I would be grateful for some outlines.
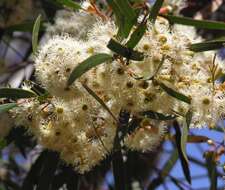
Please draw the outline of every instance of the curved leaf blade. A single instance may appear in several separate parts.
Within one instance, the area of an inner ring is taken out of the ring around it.
[[[22,89],[16,88],[0,88],[0,98],[18,99],[23,98],[29,98],[37,96],[34,92]]]
[[[224,47],[225,42],[225,38],[221,38],[216,40],[206,41],[204,42],[191,44],[189,48],[190,50],[196,52],[200,52],[214,50],[219,49],[223,47]]]
[[[159,82],[160,87],[169,95],[181,101],[185,102],[189,104],[191,103],[191,99],[183,94],[174,90],[173,89],[168,87],[164,84],[161,82]]]
[[[74,10],[78,10],[82,8],[81,5],[71,0],[56,0],[56,2],[60,3],[60,4],[65,6],[69,8],[72,8]]]
[[[225,30],[225,23],[223,22],[214,21],[208,20],[198,20],[186,17],[177,16],[169,15],[160,15],[163,17],[169,20],[170,23],[172,23],[184,25],[193,26],[197,28],[217,30]]]
[[[188,182],[191,184],[191,177],[190,173],[189,164],[188,158],[186,154],[186,145],[188,134],[188,128],[187,119],[183,127],[183,131],[181,132],[179,124],[176,121],[174,124],[174,128],[176,132],[175,135],[176,144],[178,151],[179,156],[181,163],[184,174]]]
[[[126,45],[127,47],[132,49],[133,48],[136,46],[143,36],[147,28],[146,24],[140,24],[137,28],[132,34],[129,40]]]
[[[164,0],[156,0],[150,11],[149,19],[150,19],[152,23],[154,23],[156,19],[158,14],[159,14],[160,8],[162,7]]]
[[[111,50],[119,55],[128,59],[134,60],[136,61],[140,61],[144,59],[144,57],[143,53],[136,51],[135,51],[130,48],[128,48],[120,44],[116,41],[113,39],[111,39],[108,44],[107,47]]]
[[[108,54],[103,53],[99,53],[101,54],[98,54],[91,56],[85,60],[76,67],[74,69],[70,75],[68,80],[67,82],[67,86],[70,86],[72,83],[86,72],[92,68],[107,61],[108,61],[112,60],[112,56]]]
[[[8,111],[13,108],[17,106],[17,104],[15,103],[6,103],[8,104],[4,104],[0,105],[0,114]]]
[[[40,28],[41,20],[41,15],[39,15],[36,20],[33,27],[32,38],[32,45],[33,53],[35,54],[37,50],[38,42],[38,37]]]

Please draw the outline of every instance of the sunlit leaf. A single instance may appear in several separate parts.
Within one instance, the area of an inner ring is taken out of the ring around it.
[[[101,53],[91,56],[85,60],[76,67],[74,69],[70,75],[68,80],[67,83],[68,86],[72,84],[72,83],[86,72],[92,68],[98,65],[108,61],[112,60],[112,56],[108,54],[102,53]]]
[[[170,23],[174,23],[178,24],[185,25],[193,26],[197,28],[208,29],[221,30],[225,30],[225,24],[224,22],[220,22],[207,20],[196,20],[188,17],[184,17],[171,15],[160,15],[162,16],[169,20]]]
[[[128,48],[134,48],[136,46],[143,36],[147,28],[146,24],[140,24],[137,28],[132,34],[129,40],[126,45]]]
[[[133,26],[136,22],[137,16],[135,12],[127,0],[107,0],[107,2],[112,9],[114,14],[115,14],[117,26],[118,26],[119,30],[117,35],[121,38],[127,38]]]
[[[179,100],[187,103],[190,104],[191,102],[190,98],[181,93],[176,91],[171,88],[167,87],[164,83],[160,82],[159,83],[160,87],[169,95]]]
[[[80,4],[75,2],[72,0],[56,0],[56,2],[60,3],[60,4],[65,6],[69,8],[72,8],[73,10],[77,10],[81,9],[81,5]]]
[[[156,0],[150,11],[149,19],[154,23],[159,13],[161,7],[162,7],[164,0]]]
[[[13,108],[17,106],[17,104],[15,103],[8,103],[6,104],[1,104],[0,107],[0,114],[8,111]]]
[[[108,44],[107,47],[111,50],[119,55],[120,55],[128,59],[139,61],[143,60],[144,58],[144,57],[143,53],[136,51],[135,51],[120,44],[113,39],[111,39]]]
[[[41,20],[41,15],[39,15],[36,20],[33,27],[32,38],[32,45],[33,53],[35,54],[37,50],[38,42],[38,37],[40,28]]]
[[[37,96],[34,92],[18,88],[0,88],[0,98],[18,99],[23,98],[29,98]]]

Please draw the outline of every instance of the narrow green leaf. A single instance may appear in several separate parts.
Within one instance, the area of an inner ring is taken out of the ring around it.
[[[17,31],[28,32],[32,32],[34,24],[34,23],[35,22],[32,21],[24,23],[11,26],[10,26],[6,28],[6,32],[9,32],[7,33]]]
[[[167,87],[166,85],[161,82],[159,82],[160,87],[169,95],[179,100],[187,103],[190,104],[191,102],[190,98],[181,93],[180,93],[176,91],[171,88]]]
[[[136,51],[135,51],[120,44],[113,39],[111,39],[108,44],[107,47],[114,52],[128,59],[139,61],[143,60],[144,58],[144,57],[143,53]]]
[[[184,17],[171,15],[159,15],[169,20],[170,23],[172,23],[184,25],[193,26],[197,28],[208,29],[221,30],[225,30],[225,24],[224,22],[220,22],[207,20],[196,20],[188,17]]]
[[[32,40],[32,45],[33,53],[35,54],[37,50],[38,42],[38,38],[39,32],[41,21],[41,15],[39,15],[36,20],[33,27]]]
[[[18,99],[23,98],[29,98],[37,96],[34,92],[30,91],[17,88],[0,88],[0,98]]]
[[[188,133],[188,127],[186,123],[183,127],[183,132],[181,132],[179,124],[176,122],[174,122],[174,128],[176,132],[175,137],[177,147],[179,156],[181,163],[184,174],[188,182],[191,184],[191,177],[189,168],[189,164],[188,159],[186,153],[186,144]]]
[[[17,104],[15,103],[8,103],[6,104],[1,104],[0,107],[0,114],[8,111],[13,108],[17,106]]]
[[[107,2],[112,9],[114,14],[115,14],[116,20],[117,25],[119,29],[118,32],[117,36],[123,39],[123,38],[127,38],[133,26],[136,22],[137,18],[137,15],[132,8],[127,0],[107,0]]]
[[[56,0],[56,2],[60,3],[60,4],[65,6],[69,8],[72,8],[74,10],[78,10],[82,8],[80,4],[75,2],[72,0]]]
[[[164,165],[159,176],[160,177],[158,177],[154,179],[153,180],[148,187],[148,189],[146,190],[151,190],[155,189],[159,186],[164,182],[166,176],[168,176],[170,172],[176,163],[178,159],[178,153],[176,149],[172,152],[172,153],[170,157]]]
[[[219,39],[208,41],[203,42],[199,43],[195,43],[190,45],[189,49],[195,52],[200,52],[214,50],[219,49],[223,47],[224,47],[225,42],[225,38],[221,38]]]
[[[137,113],[141,116],[145,116],[144,117],[156,120],[166,121],[167,120],[173,120],[177,117],[174,115],[164,114],[150,110],[141,112]]]
[[[134,10],[131,6],[129,2],[127,1],[129,0],[114,0],[117,4],[121,11],[128,19],[129,20],[134,20],[136,18],[136,14]]]
[[[76,67],[74,69],[70,75],[68,80],[67,83],[68,86],[72,84],[72,83],[86,72],[92,68],[107,61],[108,61],[112,60],[112,56],[108,54],[103,53],[99,53],[101,54],[98,54],[91,56],[85,60]]]
[[[186,153],[186,145],[188,138],[189,127],[191,122],[192,114],[193,113],[189,110],[186,115],[185,117],[185,121],[183,125],[183,128],[181,136],[181,147],[183,155],[183,156],[188,164],[188,159]]]
[[[149,19],[154,23],[159,13],[161,7],[162,7],[164,0],[156,0],[150,11]]]
[[[0,150],[1,150],[7,146],[7,141],[3,138],[1,138],[0,141]]]
[[[83,86],[88,93],[94,98],[95,98],[96,101],[100,103],[105,110],[111,115],[113,119],[117,122],[117,119],[108,107],[100,97],[91,89],[85,84],[83,84]]]
[[[132,49],[136,46],[143,36],[147,28],[146,24],[140,24],[137,28],[132,34],[129,40],[126,45],[127,47]]]
[[[216,153],[214,151],[210,151],[208,152],[207,152],[205,156],[206,160],[206,164],[209,176],[210,182],[210,190],[215,190],[219,189],[217,187],[217,180],[218,176],[217,178],[218,173],[217,175],[216,160]]]

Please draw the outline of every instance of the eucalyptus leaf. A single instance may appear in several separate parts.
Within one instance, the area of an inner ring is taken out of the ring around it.
[[[174,90],[171,88],[167,87],[164,83],[160,82],[158,83],[163,90],[169,95],[181,101],[185,102],[189,104],[191,103],[191,99],[183,94]]]
[[[40,28],[41,20],[41,15],[39,15],[36,20],[33,27],[32,38],[32,45],[33,53],[35,54],[37,50],[38,42],[38,37]]]
[[[133,26],[136,22],[137,18],[137,15],[134,10],[131,6],[127,0],[107,0],[107,2],[112,9],[114,14],[115,14],[116,19],[116,23],[119,29],[118,32],[117,37],[122,38],[127,38]]]
[[[136,46],[143,36],[147,28],[146,24],[140,24],[132,34],[129,40],[126,45],[128,48],[134,48]]]
[[[136,51],[133,50],[122,45],[113,39],[111,39],[108,44],[107,47],[111,50],[119,55],[128,59],[139,61],[143,60],[144,58],[144,57],[143,53]]]
[[[191,44],[189,48],[191,50],[195,52],[201,52],[205,51],[216,50],[221,48],[224,47],[225,42],[225,38],[221,38],[219,39],[213,40],[197,43]]]
[[[155,179],[154,178],[148,187],[147,190],[151,190],[155,189],[162,184],[165,180],[166,176],[168,176],[171,170],[172,170],[176,163],[178,159],[178,153],[176,149],[171,153],[171,154],[169,158],[164,165],[160,174],[158,178],[157,176]]]
[[[8,103],[6,104],[1,104],[0,107],[0,114],[8,111],[13,108],[17,106],[17,104],[15,103]]]
[[[68,80],[67,83],[68,86],[72,84],[72,83],[86,72],[92,68],[98,65],[108,61],[112,60],[112,56],[108,54],[102,53],[101,53],[91,56],[85,60],[76,67],[74,69],[70,75]]]
[[[183,130],[182,132],[181,132],[179,124],[176,122],[174,122],[174,128],[176,132],[175,134],[175,138],[178,151],[179,156],[181,163],[184,174],[188,182],[191,184],[191,178],[189,166],[189,162],[186,153],[186,145],[188,133],[188,128],[187,124],[185,124],[184,123]],[[185,122],[186,123],[186,120]]]
[[[152,20],[150,21],[154,23],[156,19],[163,4],[164,0],[156,0],[151,9],[150,12],[149,19]]]
[[[18,99],[23,98],[29,98],[37,96],[34,92],[18,88],[0,88],[0,98]]]
[[[160,15],[169,20],[170,23],[180,24],[183,25],[194,26],[196,28],[208,29],[221,30],[225,30],[225,23],[223,22],[214,21],[208,20],[198,20],[187,17],[176,16],[172,15]]]
[[[78,10],[82,8],[80,4],[75,2],[72,0],[56,0],[56,2],[60,3],[60,4],[65,6],[69,8],[72,8],[74,10]]]
[[[217,180],[218,176],[217,178],[218,173],[217,175],[217,170],[216,165],[217,167],[216,160],[216,153],[214,151],[211,151],[207,152],[205,156],[206,158],[206,164],[209,176],[210,184],[210,189],[208,190],[215,190],[219,189],[217,187],[218,183]]]

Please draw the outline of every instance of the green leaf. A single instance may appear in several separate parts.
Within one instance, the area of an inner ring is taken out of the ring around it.
[[[36,20],[33,27],[32,40],[32,45],[33,53],[35,54],[37,50],[38,42],[38,38],[39,32],[41,21],[41,15],[39,15]]]
[[[117,4],[121,11],[128,19],[128,20],[132,20],[131,21],[136,19],[136,14],[134,10],[131,6],[129,2],[127,1],[129,0],[114,0],[116,4]]]
[[[214,50],[219,49],[223,47],[224,47],[225,42],[225,38],[221,38],[219,39],[208,41],[203,42],[199,43],[195,43],[190,45],[189,49],[195,52],[200,52]]]
[[[23,98],[29,98],[37,96],[34,92],[22,89],[16,88],[0,88],[0,98],[18,99]]]
[[[190,98],[181,93],[180,93],[176,91],[171,88],[167,87],[166,85],[161,82],[159,82],[160,87],[169,95],[179,100],[187,103],[190,104],[191,102]]]
[[[189,110],[186,115],[185,117],[185,121],[183,125],[183,128],[181,136],[181,147],[183,155],[183,156],[188,164],[188,159],[186,153],[186,145],[188,138],[189,128],[191,121],[192,116],[192,112]]]
[[[133,26],[136,22],[137,18],[137,14],[135,12],[132,8],[127,0],[107,0],[107,2],[112,9],[114,14],[115,14],[116,20],[117,25],[119,29],[117,36],[118,36],[122,38],[127,38]]]
[[[28,22],[24,23],[11,26],[6,28],[6,32],[23,31],[21,32],[31,32],[33,28],[34,24],[34,22],[30,21],[32,22]]]
[[[85,84],[82,84],[86,91],[94,98],[95,98],[96,101],[100,103],[105,110],[111,115],[113,119],[117,122],[117,119],[108,107],[100,97],[91,89]]]
[[[56,0],[56,2],[60,3],[60,4],[65,6],[69,8],[72,8],[74,10],[78,10],[82,8],[80,4],[75,2],[72,0]]]
[[[174,115],[164,114],[150,110],[147,111],[139,112],[138,115],[144,116],[144,117],[156,120],[166,121],[167,120],[174,120],[177,116]]]
[[[215,190],[219,189],[217,187],[217,177],[218,179],[217,174],[218,176],[217,171],[216,165],[217,167],[216,160],[216,152],[212,151],[208,151],[210,152],[207,152],[205,156],[206,158],[206,164],[209,176],[210,182],[210,190]]]
[[[143,60],[144,58],[144,57],[143,53],[136,51],[135,51],[120,44],[113,39],[111,39],[108,44],[107,47],[114,52],[128,59],[139,61]]]
[[[17,104],[15,103],[8,103],[6,104],[1,104],[0,107],[0,114],[8,111],[13,108],[17,106]]]
[[[0,141],[0,150],[1,150],[7,146],[7,143],[5,139],[3,138],[1,138]]]
[[[129,40],[126,45],[127,47],[132,49],[136,46],[143,36],[147,28],[146,24],[140,24],[137,28],[132,34]]]
[[[170,157],[164,165],[160,173],[159,177],[158,177],[154,179],[153,180],[148,187],[148,190],[152,190],[155,189],[163,183],[165,179],[169,174],[172,169],[176,163],[178,159],[178,153],[176,149],[172,152],[172,153]]]
[[[108,54],[102,53],[101,53],[91,56],[85,60],[76,67],[74,69],[70,75],[68,80],[67,82],[67,86],[71,85],[72,83],[86,72],[92,68],[95,67],[100,64],[104,63],[104,62],[112,60],[112,56]]]
[[[221,30],[225,30],[225,24],[224,22],[220,22],[207,20],[196,20],[188,17],[184,17],[169,15],[159,15],[169,20],[170,23],[172,23],[184,25],[193,26],[197,28],[208,29]]]
[[[186,153],[186,143],[188,135],[188,128],[187,124],[184,124],[183,129],[183,131],[181,132],[179,124],[176,122],[174,122],[174,128],[176,132],[175,137],[177,147],[179,156],[181,163],[184,174],[188,182],[191,184],[191,177],[189,167],[189,162]],[[187,118],[186,121],[187,123]]]
[[[149,19],[154,23],[156,19],[163,4],[164,0],[156,0],[150,11]]]

